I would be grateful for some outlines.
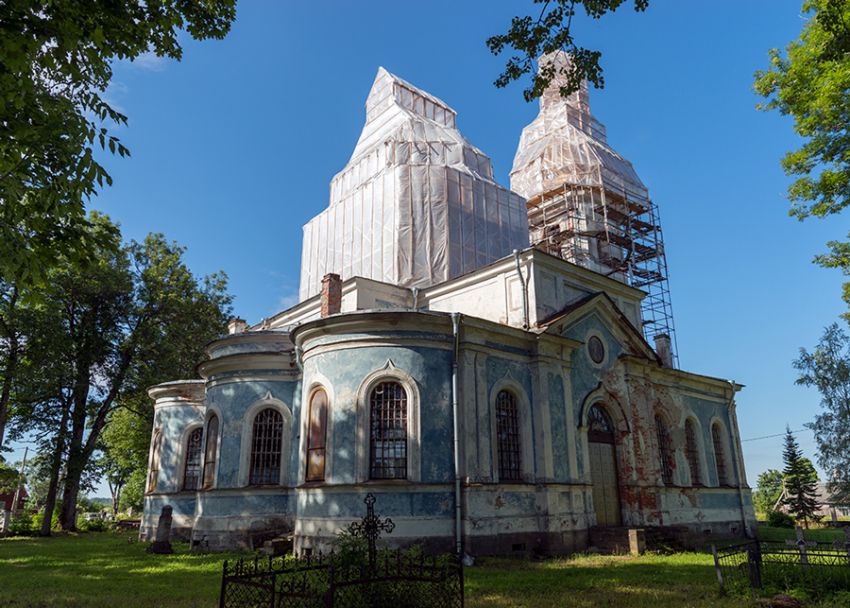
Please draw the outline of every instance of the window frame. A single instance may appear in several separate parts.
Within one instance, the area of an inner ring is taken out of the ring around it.
[[[161,457],[163,437],[162,427],[157,427],[154,431],[153,437],[151,443],[151,448],[149,460],[148,477],[146,485],[146,493],[152,493],[156,492],[159,480],[159,472],[161,464]]]
[[[281,412],[275,407],[270,405],[262,408],[253,416],[251,421],[249,463],[248,468],[248,485],[257,487],[281,485],[284,466],[284,439],[285,429],[284,418]],[[256,464],[257,460],[268,459],[277,454],[277,476],[273,475],[275,468],[264,463]],[[258,435],[258,425],[261,421],[265,427],[272,427],[263,429],[264,435],[260,438],[265,445],[257,447]],[[261,420],[262,415],[271,420]],[[279,426],[279,430],[274,427]]]
[[[693,487],[704,487],[703,478],[702,461],[700,452],[699,429],[698,422],[692,417],[688,417],[685,421],[684,429],[685,445],[685,454],[688,464],[688,468],[690,476],[690,485]]]
[[[729,473],[729,467],[728,444],[725,437],[725,427],[720,420],[716,419],[712,421],[710,429],[711,434],[717,484],[718,487],[732,487],[732,482]]]
[[[523,482],[523,458],[522,449],[524,444],[522,433],[519,400],[515,392],[507,388],[503,388],[497,392],[495,405],[496,431],[495,441],[496,445],[498,474],[500,482]],[[503,408],[510,410],[505,415]],[[508,433],[508,438],[502,433]]]
[[[208,418],[205,425],[203,453],[203,461],[201,481],[201,489],[207,490],[215,487],[217,475],[217,468],[219,457],[219,444],[220,436],[221,418],[217,413],[213,412]],[[210,431],[213,422],[215,422],[215,437],[211,436]],[[212,459],[210,459],[210,452],[212,452]]]
[[[196,425],[188,428],[184,436],[182,444],[182,464],[180,484],[180,491],[197,491],[201,489],[203,466],[204,429],[203,425]],[[192,442],[195,436],[197,445],[195,447],[196,457],[196,462],[193,466],[197,469],[197,474],[190,477],[189,473],[190,461],[193,449]],[[188,481],[190,478],[194,478],[196,482],[194,487],[188,487]]]
[[[410,432],[409,427],[409,395],[403,384],[394,379],[388,379],[373,384],[369,393],[369,468],[368,479],[375,481],[400,480],[407,480],[409,475]],[[394,457],[395,465],[378,465],[376,458],[376,445],[379,441],[382,445],[382,461],[388,460],[387,455],[396,451],[396,446],[403,445],[403,458]],[[381,402],[376,399],[377,392],[380,388],[383,394],[391,385],[395,390],[393,396],[383,398]],[[393,431],[397,432],[401,429],[391,427],[400,421],[403,426],[402,432],[403,438],[387,436]],[[379,425],[375,420],[376,407],[384,407]],[[403,471],[403,477],[396,474],[387,474],[388,471],[399,471]],[[383,434],[377,439],[375,435],[376,430],[381,430]],[[376,474],[376,470],[384,471],[384,474]],[[398,464],[398,460],[402,460],[403,464]]]
[[[304,481],[310,483],[326,481],[328,465],[328,443],[330,438],[329,431],[331,414],[330,407],[330,395],[323,385],[317,385],[310,391],[308,399],[305,426],[305,438]],[[322,443],[321,447],[313,447],[313,409],[316,398],[319,393],[324,394],[324,418],[321,433]],[[311,452],[322,451],[321,475],[316,477],[310,475],[311,457]]]
[[[669,427],[663,414],[659,412],[655,412],[654,417],[655,431],[656,429],[657,456],[659,460],[662,484],[667,487],[674,486],[675,458],[675,449]]]

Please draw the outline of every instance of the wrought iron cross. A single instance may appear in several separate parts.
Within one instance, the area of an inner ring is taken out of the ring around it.
[[[395,526],[394,522],[389,518],[382,520],[374,514],[374,505],[376,501],[375,497],[369,492],[364,500],[367,507],[367,512],[365,517],[359,522],[352,523],[349,527],[349,531],[352,535],[362,537],[366,539],[368,546],[369,567],[374,570],[376,563],[376,542],[382,532],[391,533]]]

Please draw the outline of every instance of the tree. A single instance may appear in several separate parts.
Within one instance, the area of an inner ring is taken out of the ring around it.
[[[559,89],[562,96],[567,97],[578,90],[585,79],[599,89],[604,86],[603,70],[600,63],[601,53],[578,46],[572,32],[572,19],[576,12],[576,4],[580,5],[589,17],[597,19],[627,3],[633,4],[635,11],[642,12],[649,6],[649,0],[534,0],[534,4],[543,5],[537,18],[530,15],[513,17],[508,33],[491,36],[485,43],[494,55],[499,55],[510,47],[516,52],[507,61],[504,70],[493,84],[501,89],[531,73],[532,84],[522,92],[527,102],[540,97],[555,77],[561,75],[566,83]],[[539,71],[534,71],[535,64],[541,55],[551,53],[562,49],[570,54],[572,60],[569,68],[552,64],[541,65]]]
[[[810,17],[804,26],[799,38],[788,45],[784,54],[776,49],[770,50],[770,68],[755,74],[755,90],[767,100],[758,107],[765,110],[775,110],[794,119],[794,130],[804,140],[801,147],[786,154],[781,163],[787,175],[795,177],[787,192],[792,204],[790,214],[800,220],[813,216],[822,218],[838,213],[850,204],[850,106],[847,93],[850,88],[850,2],[846,0],[805,0],[802,11]],[[839,268],[850,276],[850,243],[834,241],[827,244],[831,252],[814,259],[820,265]],[[844,299],[850,306],[850,285],[845,284]]]
[[[783,471],[785,491],[783,499],[783,503],[791,514],[798,520],[802,519],[806,528],[810,519],[812,519],[819,507],[817,499],[817,475],[810,461],[802,456],[802,452],[790,428],[786,427],[785,444],[783,454],[784,469]]]
[[[61,486],[60,525],[65,529],[76,528],[76,506],[87,472],[92,468],[95,454],[102,444],[101,435],[119,407],[149,410],[145,388],[180,374],[191,374],[202,357],[205,344],[224,333],[231,299],[226,292],[226,276],[217,273],[198,281],[183,262],[184,248],[154,233],[141,242],[98,248],[96,257],[82,265],[69,258],[59,259],[48,273],[48,287],[43,290],[43,320],[31,338],[48,356],[33,357],[22,384],[17,427],[38,428],[51,444],[51,494],[55,496]],[[104,215],[94,214],[88,220],[95,229],[110,230],[113,225]],[[47,500],[46,511],[50,511],[59,499]]]
[[[112,64],[116,59],[133,60],[146,53],[180,60],[182,52],[179,36],[183,30],[196,39],[223,38],[235,17],[235,0],[160,0],[152,3],[129,0],[6,0],[0,4],[0,215],[0,278],[37,282],[57,251],[81,261],[89,256],[97,244],[90,240],[84,204],[111,177],[95,158],[95,147],[124,156],[128,151],[106,126],[126,124],[127,118],[108,103],[103,95],[112,78]]]
[[[133,503],[134,480],[145,478],[150,439],[153,421],[152,408],[143,406],[139,414],[126,408],[119,408],[110,415],[109,423],[104,429],[101,440],[102,455],[100,461],[111,494],[113,516],[117,516],[118,512],[126,505],[127,501],[123,493],[126,486],[130,484],[130,498]],[[141,507],[139,503],[133,507]]]
[[[799,374],[796,384],[815,387],[821,395],[822,412],[815,416],[814,422],[807,425],[814,433],[818,449],[818,462],[828,474],[827,484],[830,494],[840,501],[850,501],[850,336],[835,323],[826,328],[824,333],[813,353],[801,348],[799,358],[793,363]]]
[[[776,509],[777,504],[782,496],[783,488],[783,472],[774,469],[770,469],[758,475],[757,484],[757,488],[753,495],[753,500],[756,511],[763,514],[766,514]]]

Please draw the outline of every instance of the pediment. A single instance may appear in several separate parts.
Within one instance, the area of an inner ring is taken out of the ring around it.
[[[641,331],[632,324],[607,294],[601,292],[584,297],[538,324],[539,330],[543,333],[567,337],[571,328],[576,324],[590,316],[595,315],[620,343],[629,355],[648,359],[660,364],[660,360],[654,350],[646,341]]]

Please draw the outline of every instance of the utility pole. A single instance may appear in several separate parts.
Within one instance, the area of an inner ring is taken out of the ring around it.
[[[28,445],[25,450],[20,473],[16,489],[13,497],[13,501],[11,507],[11,515],[13,519],[17,513],[17,507],[19,500],[21,491],[23,487],[23,481],[27,462],[28,450]]]

